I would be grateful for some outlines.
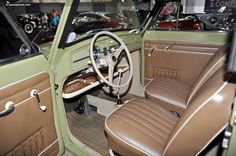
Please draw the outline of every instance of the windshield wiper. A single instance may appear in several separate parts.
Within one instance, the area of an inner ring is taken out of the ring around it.
[[[140,29],[133,29],[129,31],[129,34],[136,33],[137,34],[142,30]]]

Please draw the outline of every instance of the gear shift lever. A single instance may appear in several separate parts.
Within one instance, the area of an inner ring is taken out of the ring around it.
[[[119,90],[121,88],[117,87],[117,105],[122,105],[123,103],[120,97]],[[118,85],[120,85],[122,72],[122,69],[119,69],[118,72]]]

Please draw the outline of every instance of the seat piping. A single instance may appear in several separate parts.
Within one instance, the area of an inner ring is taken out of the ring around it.
[[[195,155],[199,155],[211,142],[224,130],[227,126],[227,124],[223,126],[213,137],[209,140],[207,144],[205,144],[205,146]]]
[[[224,59],[227,54],[226,54],[220,58],[212,67],[204,76],[194,89],[190,95],[188,99],[186,107],[187,107],[190,102],[190,101],[195,93],[199,86],[206,77],[213,69],[222,59]]]

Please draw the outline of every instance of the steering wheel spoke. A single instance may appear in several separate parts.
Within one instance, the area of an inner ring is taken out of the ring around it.
[[[114,70],[114,66],[113,65],[109,65],[108,70],[108,79],[110,83],[113,83]]]
[[[119,58],[121,54],[124,49],[123,45],[121,43],[121,45],[114,54],[114,55],[118,61],[118,57]]]

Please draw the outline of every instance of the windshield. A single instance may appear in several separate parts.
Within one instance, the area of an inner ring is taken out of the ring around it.
[[[76,40],[89,36],[97,32],[104,30],[110,31],[125,30],[137,29],[139,26],[139,24],[135,8],[133,3],[132,0],[101,0],[86,2],[82,0],[79,5],[74,16],[71,27],[71,32],[75,32],[76,34]]]

